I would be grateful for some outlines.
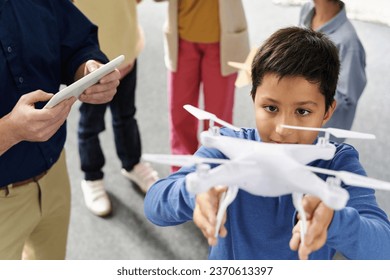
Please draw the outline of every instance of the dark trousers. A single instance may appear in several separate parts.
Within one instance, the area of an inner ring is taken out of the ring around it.
[[[97,105],[84,103],[80,106],[80,118],[78,132],[78,138],[79,152],[81,163],[81,169],[84,171],[86,180],[95,180],[102,179],[104,175],[102,169],[105,163],[105,160],[98,136],[100,132],[105,131],[105,122],[104,117],[107,106],[109,106],[112,114],[112,121],[116,150],[118,156],[122,163],[122,167],[129,171],[139,162],[141,154],[141,144],[138,126],[135,116],[136,111],[135,102],[136,74],[136,62],[131,72],[122,79],[117,89],[116,94],[111,102]]]

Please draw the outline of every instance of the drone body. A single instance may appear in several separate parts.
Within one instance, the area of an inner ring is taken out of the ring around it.
[[[210,170],[206,173],[199,174],[196,172],[187,175],[186,180],[187,190],[192,193],[201,193],[207,191],[210,187],[218,185],[236,186],[254,195],[269,197],[274,197],[294,193],[292,192],[309,193],[321,198],[329,207],[337,210],[345,207],[348,199],[348,194],[343,188],[329,188],[327,184],[319,177],[308,170],[302,167],[306,164],[318,159],[323,159],[327,160],[333,158],[336,148],[332,145],[318,146],[312,145],[278,144],[270,144],[235,138],[224,136],[216,136],[207,131],[201,133],[201,141],[204,146],[218,149],[231,160]]]

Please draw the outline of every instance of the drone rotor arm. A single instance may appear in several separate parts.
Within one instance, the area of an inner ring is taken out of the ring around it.
[[[234,126],[231,124],[216,117],[215,117],[214,121],[220,124],[221,125],[231,129],[235,131],[240,131],[241,129],[235,126]]]
[[[364,139],[374,139],[376,138],[375,135],[371,134],[353,131],[346,130],[335,128],[327,128],[328,132],[338,138],[345,138]]]
[[[191,114],[200,120],[208,120],[215,119],[216,117],[214,114],[207,112],[196,107],[188,104],[184,105],[183,108],[189,112]]]
[[[325,146],[302,144],[297,145],[293,144],[280,144],[283,148],[287,154],[294,158],[297,161],[302,164],[307,164],[313,161],[318,159],[329,160],[333,158],[336,150],[335,146],[331,144],[323,145]]]
[[[327,134],[331,134],[336,137],[339,138],[346,138],[365,139],[376,139],[375,135],[371,134],[352,131],[348,130],[333,128],[325,128],[305,127],[286,125],[280,125],[285,128],[300,130],[313,131],[325,132]]]
[[[238,159],[240,157],[247,154],[252,154],[257,149],[259,149],[258,146],[263,147],[259,142],[252,141],[250,140],[221,135],[217,136],[213,135],[207,131],[201,133],[200,137],[200,141],[202,145],[208,148],[213,148],[218,150],[224,154],[224,155],[232,160]]]
[[[314,172],[337,177],[345,183],[345,184],[357,187],[362,187],[375,189],[380,190],[390,191],[390,183],[376,179],[346,171],[339,171],[331,170],[315,167],[309,166],[305,166],[305,168]]]
[[[225,164],[220,165],[212,169],[208,170],[208,172],[200,175],[195,172],[186,175],[186,186],[187,190],[191,193],[196,194],[208,191],[211,188],[219,185],[228,186],[238,186],[242,187],[247,179],[245,172],[240,172],[240,170],[244,170],[251,166],[253,167],[254,162],[235,161],[231,161]]]
[[[321,171],[327,172],[328,175],[333,175],[332,170],[330,170],[314,167],[309,166],[301,165],[300,170],[291,175],[293,180],[292,184],[295,184],[294,189],[295,192],[300,192],[313,195],[319,198],[329,207],[336,210],[339,210],[345,207],[349,198],[348,192],[344,189],[338,186],[334,186],[324,181],[312,172],[321,173]],[[305,181],[303,185],[299,182]]]
[[[371,189],[390,191],[390,183],[388,182],[382,181],[377,179],[371,178],[353,173],[352,172],[340,171],[339,177],[342,180],[347,184],[353,186],[360,187],[373,188]]]
[[[143,160],[157,163],[178,166],[191,166],[204,163],[211,164],[223,164],[230,161],[228,159],[210,158],[204,158],[196,156],[188,155],[177,155],[157,154],[143,154],[142,157]]]
[[[185,109],[194,116],[200,120],[208,120],[213,121],[227,127],[236,131],[240,131],[240,128],[234,126],[229,123],[218,118],[216,115],[200,109],[191,105],[187,104],[182,107]]]

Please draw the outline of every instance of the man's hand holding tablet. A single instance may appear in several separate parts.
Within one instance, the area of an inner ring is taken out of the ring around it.
[[[51,98],[44,108],[51,108],[53,107],[62,101],[70,98],[73,96],[83,102],[95,104],[107,103],[107,102],[111,101],[116,92],[116,89],[119,84],[120,72],[116,69],[124,60],[124,56],[122,55],[103,65],[95,61],[91,60],[85,63],[84,72],[85,76],[75,82],[57,93]]]

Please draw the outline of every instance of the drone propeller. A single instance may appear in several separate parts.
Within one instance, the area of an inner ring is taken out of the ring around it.
[[[220,124],[231,129],[236,131],[240,131],[240,128],[234,126],[220,119],[213,114],[200,109],[191,105],[187,105],[189,104],[183,106],[186,110],[200,120],[210,120]]]
[[[366,139],[376,139],[375,135],[371,134],[364,133],[334,128],[323,128],[303,127],[287,125],[281,125],[282,127],[287,128],[300,130],[317,131],[325,132],[327,134],[331,134],[336,137],[339,138],[347,138]]]
[[[143,154],[142,157],[143,160],[162,164],[165,164],[177,166],[190,166],[203,163],[212,164],[222,164],[230,161],[227,159],[205,158],[189,155],[177,155],[155,154]]]
[[[364,187],[373,189],[390,191],[390,183],[383,181],[356,174],[351,172],[343,171],[338,171],[320,168],[309,166],[304,166],[312,172],[335,176],[344,182],[345,184],[358,187]]]

